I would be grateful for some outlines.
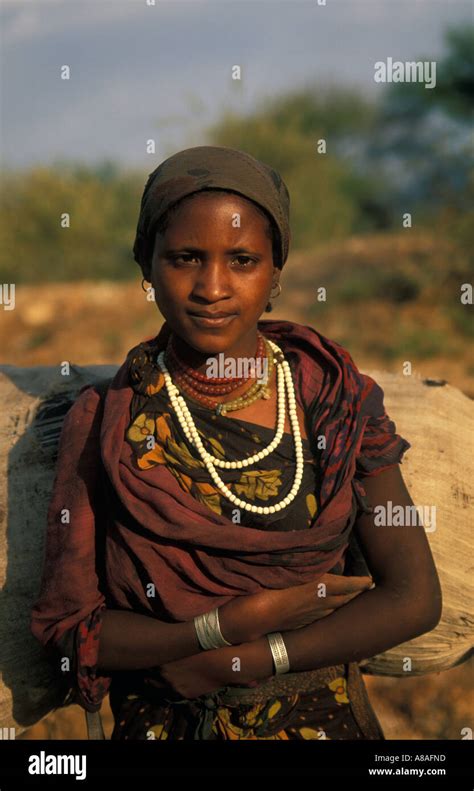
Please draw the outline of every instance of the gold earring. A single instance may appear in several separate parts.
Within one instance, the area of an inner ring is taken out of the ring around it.
[[[148,291],[148,288],[144,288],[144,282],[150,282],[150,286],[151,284],[151,282],[150,281],[146,281],[146,277],[142,278],[141,285],[143,291],[146,292]]]
[[[265,308],[265,312],[270,312],[274,309],[272,305],[271,300],[269,300]],[[274,295],[270,295],[272,299],[276,298],[281,294],[282,288],[279,282],[278,282],[273,286],[277,285],[279,289],[278,294]]]
[[[276,285],[278,288],[279,289],[277,294],[274,295],[270,294],[270,297],[273,299],[279,297],[282,291],[282,288],[280,283],[279,281],[271,287],[273,288]]]

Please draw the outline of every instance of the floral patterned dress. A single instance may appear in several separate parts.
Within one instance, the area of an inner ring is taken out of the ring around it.
[[[167,739],[174,740],[344,740],[385,739],[382,729],[369,700],[360,670],[356,662],[322,669],[319,682],[310,690],[269,696],[263,700],[261,695],[256,702],[238,700],[239,694],[247,695],[248,690],[229,686],[206,696],[189,700],[156,689],[144,679],[137,676],[135,683],[129,678],[123,685],[112,683],[110,701],[115,720],[115,726],[111,738],[121,740]]]

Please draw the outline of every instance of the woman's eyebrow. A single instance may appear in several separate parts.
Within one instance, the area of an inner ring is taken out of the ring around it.
[[[169,255],[176,254],[182,252],[201,254],[205,254],[208,252],[203,249],[191,246],[183,245],[182,247],[174,249],[175,248],[169,248],[164,251],[164,255]],[[261,253],[256,251],[249,250],[248,248],[240,247],[235,248],[231,248],[223,252],[227,254],[231,254],[248,253],[255,255],[261,255]]]

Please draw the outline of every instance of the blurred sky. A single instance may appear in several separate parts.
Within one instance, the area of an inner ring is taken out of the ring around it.
[[[154,7],[142,0],[1,0],[1,153],[3,168],[21,168],[65,158],[92,163],[111,158],[140,169],[150,165],[150,155],[145,152],[145,141],[151,137],[158,141],[152,164],[187,145],[198,145],[208,142],[202,130],[225,109],[249,110],[265,97],[308,84],[339,83],[353,85],[367,93],[384,89],[373,80],[375,62],[390,56],[398,60],[437,59],[444,52],[443,33],[447,28],[472,19],[472,3],[460,0],[326,0],[326,6],[319,6],[317,0],[157,0]],[[231,67],[239,63],[243,71],[241,83],[231,80]],[[71,66],[71,80],[61,80],[59,69],[64,64]]]

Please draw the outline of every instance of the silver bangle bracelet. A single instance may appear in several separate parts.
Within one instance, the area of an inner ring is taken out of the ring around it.
[[[218,613],[218,607],[213,610],[195,617],[194,622],[196,632],[199,643],[203,650],[209,650],[233,645],[223,637],[220,627]]]
[[[290,664],[285,644],[282,636],[280,632],[274,632],[266,635],[269,643],[275,667],[276,674],[288,673],[290,669]]]

